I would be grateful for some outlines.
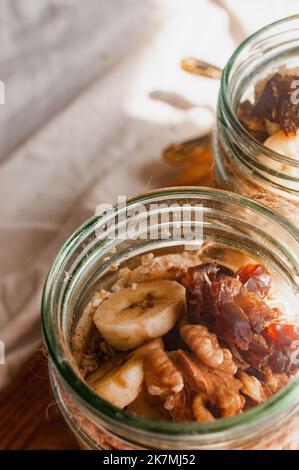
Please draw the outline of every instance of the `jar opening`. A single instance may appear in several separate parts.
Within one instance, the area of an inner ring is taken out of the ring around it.
[[[109,266],[103,261],[113,247],[118,248],[122,242],[118,240],[97,240],[95,230],[101,224],[106,224],[110,214],[105,214],[90,219],[67,241],[54,262],[47,278],[42,299],[42,328],[50,359],[66,386],[91,413],[108,422],[116,424],[119,429],[137,429],[139,434],[152,433],[170,436],[187,436],[190,443],[199,437],[221,436],[224,431],[249,432],[250,427],[270,415],[274,416],[296,399],[299,388],[299,378],[293,381],[278,393],[264,403],[232,418],[222,418],[210,423],[174,423],[152,420],[140,417],[114,407],[94,393],[78,375],[69,346],[69,337],[71,329],[70,302],[76,303],[80,296],[76,288],[77,281],[84,288],[90,278],[98,276]],[[269,209],[246,198],[223,191],[211,189],[202,189],[190,187],[165,189],[142,195],[128,201],[128,206],[140,201],[144,204],[162,200],[187,202],[196,201],[202,203],[205,215],[204,228],[208,236],[212,231],[224,239],[229,236],[238,238],[239,247],[244,243],[251,243],[254,251],[259,244],[260,250],[279,271],[295,292],[296,298],[298,293],[299,255],[299,234],[293,226]],[[125,246],[126,258],[135,255],[133,248],[137,246],[135,241]],[[147,244],[141,241],[137,248],[148,251]],[[95,269],[96,264],[100,264],[100,272]],[[66,278],[65,272],[70,273]],[[278,240],[273,238],[274,233]]]
[[[290,68],[298,65],[299,29],[299,14],[275,22],[261,29],[249,37],[238,47],[229,60],[223,72],[221,82],[221,91],[219,101],[219,105],[221,109],[219,118],[223,125],[230,129],[232,139],[238,148],[236,155],[244,150],[247,158],[240,156],[244,164],[254,170],[261,176],[271,180],[275,180],[277,185],[284,187],[291,187],[293,191],[298,191],[299,176],[298,178],[299,161],[277,152],[255,139],[241,123],[237,116],[237,109],[244,97],[247,99],[257,82],[275,73],[281,68]],[[281,169],[277,164],[281,163]],[[265,157],[261,160],[261,155]]]

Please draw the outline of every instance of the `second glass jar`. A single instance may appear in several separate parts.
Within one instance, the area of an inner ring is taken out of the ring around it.
[[[299,160],[286,157],[268,148],[253,138],[241,124],[237,117],[237,111],[240,103],[254,94],[255,85],[261,80],[283,69],[293,69],[299,66],[298,58],[299,38],[299,16],[295,16],[274,23],[262,29],[244,41],[231,57],[223,72],[218,104],[217,121],[217,127],[213,136],[213,153],[215,165],[215,175],[218,186],[224,189],[228,189],[251,198],[268,206],[286,218],[299,229]],[[278,167],[284,170],[278,171]]]

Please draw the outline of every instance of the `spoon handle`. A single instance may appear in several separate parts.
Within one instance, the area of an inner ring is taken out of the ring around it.
[[[163,152],[163,158],[167,161],[173,165],[179,165],[183,164],[190,158],[197,153],[198,156],[207,149],[210,145],[210,133],[202,136],[189,140],[181,142],[177,142],[173,144],[166,148]]]
[[[182,59],[181,63],[181,67],[184,71],[201,76],[203,76],[214,79],[220,80],[223,71],[221,68],[192,57]]]

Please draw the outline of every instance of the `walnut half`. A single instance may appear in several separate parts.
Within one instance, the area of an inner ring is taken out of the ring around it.
[[[180,335],[196,356],[202,363],[209,367],[221,370],[229,374],[236,374],[237,368],[233,360],[231,352],[227,349],[220,347],[216,335],[208,331],[207,327],[200,325],[192,325],[184,325],[180,330]]]
[[[144,373],[145,383],[149,394],[159,396],[162,398],[166,398],[171,394],[180,392],[183,389],[184,385],[183,379],[180,373],[163,349],[158,348],[151,351],[144,356]]]
[[[218,410],[218,414],[223,417],[232,416],[241,412],[245,403],[245,399],[240,393],[242,383],[231,374],[215,369],[210,368],[205,365],[200,363],[197,359],[184,351],[178,350],[176,360],[177,366],[183,377],[185,386],[183,391],[186,395],[185,406],[191,406],[191,413],[197,421],[200,417],[205,420],[212,420],[208,412],[208,404]]]
[[[195,420],[201,422],[207,422],[214,421],[214,418],[215,419],[210,411],[206,408],[205,403],[204,397],[200,394],[197,394],[194,398],[192,402],[192,409]]]

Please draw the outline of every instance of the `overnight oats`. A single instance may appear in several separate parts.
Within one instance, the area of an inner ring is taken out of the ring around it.
[[[269,206],[299,227],[299,65],[298,61],[299,33],[299,17],[295,16],[275,23],[259,31],[244,42],[235,52],[225,68],[222,76],[218,107],[217,129],[213,138],[213,151],[215,163],[215,174],[218,185],[224,189],[229,189],[254,199]]]
[[[112,239],[99,236],[99,226],[109,226],[109,214],[91,219],[68,241],[55,261],[47,279],[43,299],[43,329],[48,350],[53,390],[66,420],[84,447],[94,449],[299,449],[299,398],[298,394],[299,350],[298,273],[299,243],[296,230],[271,210],[240,196],[216,190],[187,188],[160,191],[141,196],[129,202],[129,206],[141,203],[148,209],[148,219],[157,210],[156,203],[163,201],[163,220],[159,220],[156,228],[165,229],[165,207],[176,207],[201,209],[202,236],[196,240],[162,239],[160,229],[155,239]],[[178,227],[178,219],[170,216],[168,228],[170,234]],[[195,222],[191,214],[187,223]]]
[[[120,269],[117,280],[110,291],[103,290],[96,292],[80,318],[73,337],[74,353],[78,358],[82,376],[95,392],[115,406],[148,418],[181,422],[209,422],[221,417],[234,416],[264,401],[285,386],[299,371],[299,320],[287,308],[281,309],[282,300],[276,287],[272,285],[271,273],[265,265],[249,263],[240,267],[237,271],[213,261],[208,256],[209,244],[196,254],[183,253],[156,257],[151,253],[141,257],[141,265],[132,270],[126,268]]]

